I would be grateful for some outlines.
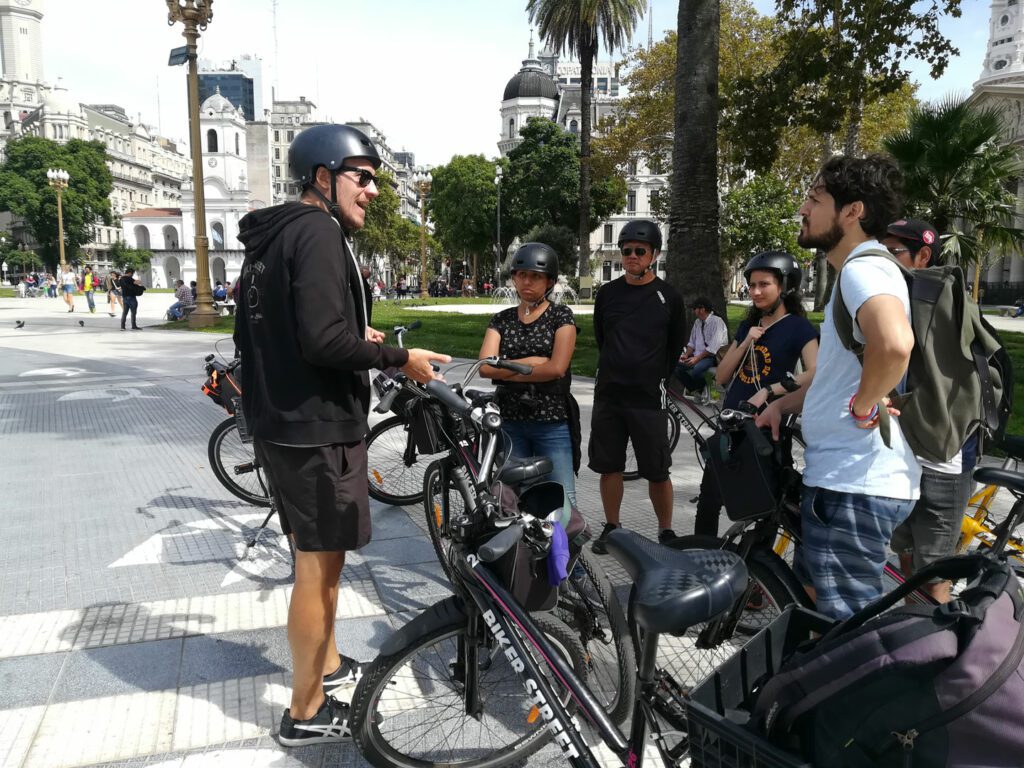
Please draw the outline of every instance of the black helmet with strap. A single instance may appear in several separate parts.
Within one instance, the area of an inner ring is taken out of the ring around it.
[[[328,207],[335,218],[339,218],[335,185],[337,173],[347,160],[357,158],[369,160],[374,169],[378,169],[382,161],[376,149],[368,137],[361,131],[349,125],[328,124],[309,127],[301,131],[290,144],[288,155],[289,174],[303,189],[310,188]],[[331,174],[331,200],[327,199],[314,185],[317,169],[323,165]]]
[[[636,219],[628,222],[620,231],[617,245],[621,248],[624,243],[632,241],[647,243],[656,251],[661,250],[662,244],[662,234],[656,222],[644,219]]]
[[[756,254],[746,265],[743,272],[745,280],[749,283],[752,271],[772,271],[778,276],[781,287],[781,295],[785,296],[798,292],[803,278],[801,267],[794,256],[784,251],[767,251]]]
[[[519,247],[513,256],[509,272],[526,271],[543,273],[553,278],[557,279],[559,272],[558,256],[552,248],[545,244],[537,242],[528,242]]]

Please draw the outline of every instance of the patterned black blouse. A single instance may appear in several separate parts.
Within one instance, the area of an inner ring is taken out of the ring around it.
[[[499,355],[512,360],[535,356],[552,357],[556,331],[566,325],[575,325],[574,315],[567,306],[550,304],[540,316],[531,323],[525,324],[518,318],[518,307],[512,307],[493,315],[488,327],[496,330],[500,335]],[[566,421],[568,416],[564,394],[531,393],[524,403],[525,393],[517,392],[501,399],[502,418],[511,421],[526,421],[549,422]],[[572,376],[568,370],[565,376]]]

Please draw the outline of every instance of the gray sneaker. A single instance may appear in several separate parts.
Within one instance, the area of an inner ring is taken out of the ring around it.
[[[353,659],[341,654],[341,663],[338,669],[329,675],[323,677],[323,688],[325,696],[341,701],[350,699],[352,691],[361,679],[363,672],[363,664]]]
[[[328,697],[315,715],[307,720],[295,720],[291,717],[290,709],[286,709],[282,718],[278,740],[283,746],[292,747],[322,743],[338,743],[351,741],[350,718],[349,705]]]

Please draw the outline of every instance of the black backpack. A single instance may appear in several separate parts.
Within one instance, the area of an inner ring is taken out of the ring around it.
[[[943,265],[908,271],[884,249],[868,249],[851,257],[846,263],[865,257],[884,258],[897,266],[907,283],[915,343],[907,369],[906,395],[892,394],[901,411],[898,421],[901,431],[915,455],[934,462],[948,462],[980,426],[986,436],[1000,437],[1012,406],[1012,367],[1000,338],[967,294],[962,270],[958,266]],[[844,347],[861,357],[864,348],[853,337],[854,323],[842,299],[842,273],[841,269],[836,281],[832,313],[837,336]],[[888,446],[888,413],[880,407],[882,436]]]
[[[836,768],[964,766],[1008,767],[1024,765],[1024,602],[1020,583],[1008,563],[978,554],[942,559],[920,570],[905,584],[834,627],[803,650],[798,650],[760,690],[750,722],[779,746],[798,752],[815,765]],[[909,593],[933,578],[972,579],[971,586],[946,605],[897,607]]]

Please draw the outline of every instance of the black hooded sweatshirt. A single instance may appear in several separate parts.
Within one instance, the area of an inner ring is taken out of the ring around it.
[[[288,203],[251,212],[241,220],[239,237],[246,249],[233,339],[242,356],[242,403],[253,436],[284,445],[309,446],[357,442],[365,437],[370,396],[368,369],[405,365],[409,352],[365,341],[365,321],[361,277],[338,222],[323,209],[302,203]]]

